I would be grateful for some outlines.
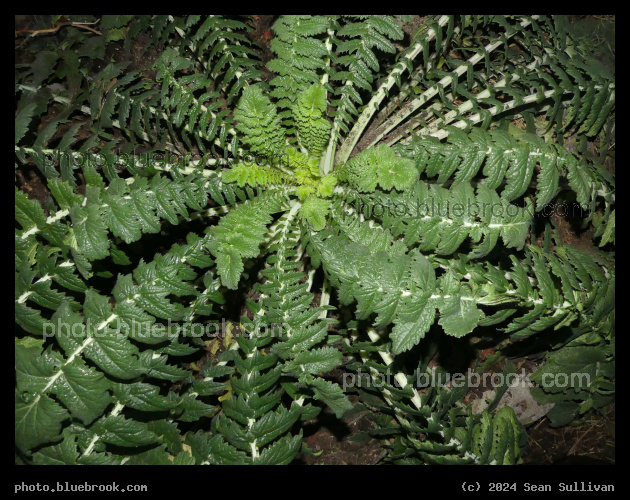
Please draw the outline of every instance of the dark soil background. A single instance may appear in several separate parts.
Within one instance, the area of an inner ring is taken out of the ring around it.
[[[575,464],[602,465],[615,464],[615,440],[614,436],[615,406],[614,401],[600,414],[595,414],[578,425],[571,425],[556,429],[552,428],[545,417],[528,427],[529,443],[523,457],[523,463],[528,465],[545,464],[571,465]],[[327,407],[317,418],[302,424],[305,444],[313,451],[313,455],[299,453],[295,464],[351,465],[372,465],[378,463],[385,454],[382,443],[370,436],[369,432],[373,425],[367,409],[358,402],[357,396],[351,395],[351,401],[357,405],[339,421]],[[264,64],[274,56],[269,45],[273,35],[271,28],[277,16],[255,15],[249,16],[248,24],[253,28],[248,37],[257,45],[261,60]],[[34,165],[18,167],[15,174],[16,186],[43,205],[49,193],[42,175]],[[131,59],[131,69],[147,65],[147,58],[156,58],[158,53],[151,47],[146,53],[142,51],[143,38],[137,37],[129,54],[122,49],[122,42],[109,43],[106,61]],[[556,216],[555,221],[559,227],[565,242],[588,251],[593,245],[591,237],[593,228],[578,229],[570,219]],[[47,16],[15,16],[15,50],[16,62],[28,63],[33,56],[23,50],[25,38],[37,23],[37,19]],[[341,381],[344,372],[338,368],[329,374],[331,380]],[[417,15],[412,24],[417,29],[423,22],[423,17]],[[574,16],[577,20],[592,19],[597,20],[599,16]],[[267,70],[262,78],[269,82],[274,75]],[[134,54],[144,54],[142,61],[134,60]],[[614,174],[614,161],[605,165]],[[39,36],[55,36],[53,33]]]

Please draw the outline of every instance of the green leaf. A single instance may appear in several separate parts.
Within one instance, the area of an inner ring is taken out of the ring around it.
[[[326,225],[326,220],[330,206],[330,201],[328,200],[315,197],[309,197],[304,202],[300,208],[299,212],[300,216],[308,222],[312,226],[314,231],[320,231],[324,229]]]
[[[70,428],[65,428],[62,434],[62,441],[58,444],[42,447],[38,452],[33,455],[33,460],[36,465],[76,465],[79,455],[76,442],[77,436],[73,434]]]
[[[22,227],[24,233],[29,232],[34,233],[35,228],[42,230],[46,225],[46,217],[40,204],[35,200],[30,199],[21,191],[16,188],[15,193],[15,217],[17,221]]]
[[[20,395],[16,394],[15,411],[15,444],[23,450],[28,450],[49,442],[57,440],[61,434],[61,423],[70,417],[69,413],[52,399],[45,395],[32,394],[25,392]]]
[[[445,298],[443,304],[440,308],[440,318],[438,322],[443,328],[446,334],[456,337],[461,337],[472,332],[480,320],[485,316],[483,312],[477,308],[474,298],[462,296],[458,294],[451,297]]]
[[[258,457],[252,462],[257,465],[287,465],[292,462],[296,454],[299,450],[301,446],[301,440],[302,436],[301,433],[295,436],[285,436],[267,448],[262,451]]]
[[[283,368],[283,371],[296,375],[306,372],[311,374],[324,373],[330,371],[341,363],[341,353],[336,349],[332,347],[321,347],[323,348],[313,349],[299,353],[290,361],[287,362]]]
[[[554,406],[546,415],[550,422],[551,427],[561,427],[570,424],[578,415],[580,406],[576,403],[571,401],[560,401],[554,405]]]
[[[565,163],[568,171],[567,177],[571,189],[576,193],[578,202],[584,210],[588,210],[590,201],[592,194],[593,184],[590,178],[587,168],[572,157]]]
[[[18,144],[27,132],[29,124],[32,118],[35,113],[36,107],[36,103],[30,103],[25,106],[16,114],[15,123],[15,144]]]
[[[352,409],[352,405],[342,390],[338,385],[320,378],[314,378],[307,383],[313,388],[315,395],[315,399],[321,400],[333,410],[339,419],[348,410]]]
[[[286,434],[300,417],[300,409],[295,403],[291,410],[287,410],[283,407],[279,407],[277,411],[268,413],[259,419],[251,426],[250,431],[251,435],[256,441],[257,446],[262,447],[274,440],[278,437]]]
[[[158,386],[140,382],[125,384],[114,384],[114,393],[118,401],[128,407],[143,411],[155,412],[160,411],[169,410],[175,407],[179,402],[177,397],[173,393],[169,392],[167,396],[160,395],[160,390]]]
[[[211,417],[215,407],[207,404],[199,400],[192,396],[184,396],[181,400],[176,410],[183,410],[183,413],[177,415],[176,419],[183,422],[193,422],[198,420],[203,417]]]
[[[226,465],[247,463],[248,457],[244,452],[237,449],[225,441],[221,435],[216,435],[208,442],[209,460],[213,463],[219,465]]]
[[[242,273],[244,269],[243,261],[239,254],[234,250],[226,250],[222,252],[214,254],[217,266],[217,272],[221,277],[222,284],[230,289],[236,289]]]
[[[413,310],[410,312],[401,313],[395,321],[396,324],[390,333],[390,337],[393,343],[391,351],[395,354],[399,354],[408,350],[418,344],[428,331],[435,321],[435,312],[436,308],[434,299],[428,299],[428,294],[424,294],[422,297],[412,302],[408,308]]]
[[[43,334],[45,327],[49,325],[49,322],[42,316],[40,311],[29,307],[23,303],[15,302],[15,320],[18,325],[28,332],[39,336]]]
[[[394,150],[386,145],[381,145],[363,151],[353,158],[338,171],[339,178],[362,192],[373,192],[378,184],[387,191],[392,189],[403,190],[410,188],[419,176],[413,160],[397,156]]]
[[[146,367],[147,375],[156,378],[166,380],[173,382],[186,378],[191,374],[188,371],[167,363],[168,357],[164,355],[154,355],[149,351],[145,351],[143,361]]]
[[[91,429],[94,433],[100,436],[100,440],[117,446],[130,447],[134,448],[147,445],[158,442],[158,438],[154,433],[150,431],[145,423],[128,419],[121,415],[114,416],[110,415],[105,418],[96,422]]]
[[[113,234],[120,237],[127,243],[139,240],[141,236],[141,224],[137,219],[131,204],[125,200],[120,196],[110,195],[105,197],[105,201],[108,205],[104,213],[104,221],[111,230]]]
[[[536,210],[539,211],[548,203],[553,199],[557,191],[559,183],[559,172],[554,159],[546,156],[540,161],[540,173],[538,179],[536,202]]]
[[[88,205],[84,207],[75,206],[69,210],[72,219],[74,235],[80,251],[85,254],[88,259],[93,260],[97,260],[105,258],[109,252],[109,248],[108,231],[102,216],[101,207],[97,205]]]
[[[100,416],[111,401],[109,391],[111,384],[104,375],[89,367],[79,360],[75,359],[72,363],[64,365],[61,370],[63,374],[55,380],[51,390],[70,411],[73,417],[79,418],[86,426]]]

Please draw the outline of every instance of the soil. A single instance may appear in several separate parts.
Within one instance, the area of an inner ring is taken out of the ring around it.
[[[523,463],[527,465],[615,465],[615,439],[614,434],[615,404],[611,403],[605,410],[603,414],[596,414],[579,425],[573,426],[569,425],[559,428],[552,428],[546,418],[528,429],[529,442],[523,456]]]
[[[370,412],[358,402],[358,396],[350,395],[349,399],[355,405],[353,409],[345,413],[341,419],[337,419],[333,412],[326,406],[317,418],[306,421],[302,425],[305,445],[312,450],[312,454],[299,453],[294,460],[294,465],[375,465],[384,457],[386,452],[379,441],[370,436],[369,431],[373,428],[373,424],[369,417]]]
[[[578,425],[552,428],[545,417],[528,428],[529,444],[523,456],[523,464],[530,465],[555,464],[561,465],[584,464],[615,464],[615,439],[614,435],[615,405],[614,401],[600,414],[595,414]],[[299,453],[294,464],[349,465],[373,465],[380,462],[385,453],[380,442],[369,435],[374,423],[368,418],[368,412],[353,394],[349,397],[355,408],[338,420],[330,409],[324,408],[317,418],[305,422],[301,425],[305,445],[312,450],[312,454]],[[37,200],[44,206],[49,193],[43,176],[35,166],[19,166],[16,171],[15,185],[31,198]],[[271,28],[277,16],[251,16],[249,22],[253,30],[249,35],[250,39],[258,45],[261,58],[264,64],[274,56],[269,45],[273,35]],[[587,250],[593,247],[591,237],[593,228],[578,229],[569,215],[553,215],[565,243]],[[157,57],[154,47],[143,53],[143,44],[149,40],[140,38],[135,41],[131,51],[131,68],[141,67],[146,64],[146,58]],[[15,16],[16,30],[26,30],[41,26],[41,16]],[[125,53],[112,43],[106,60],[124,61]],[[24,55],[20,50],[23,40],[16,37],[16,61]],[[327,374],[333,379],[342,377],[341,369]],[[274,74],[265,69],[263,80],[270,81]],[[415,30],[423,21],[417,15],[413,22]],[[481,361],[488,355],[488,349],[478,351]],[[199,369],[210,357],[209,352],[204,359],[196,363]],[[606,165],[614,175],[614,163]],[[479,397],[472,391],[468,398]],[[65,131],[65,127],[60,127],[59,136]],[[138,60],[142,53],[144,60]],[[149,79],[151,74],[144,74]]]

